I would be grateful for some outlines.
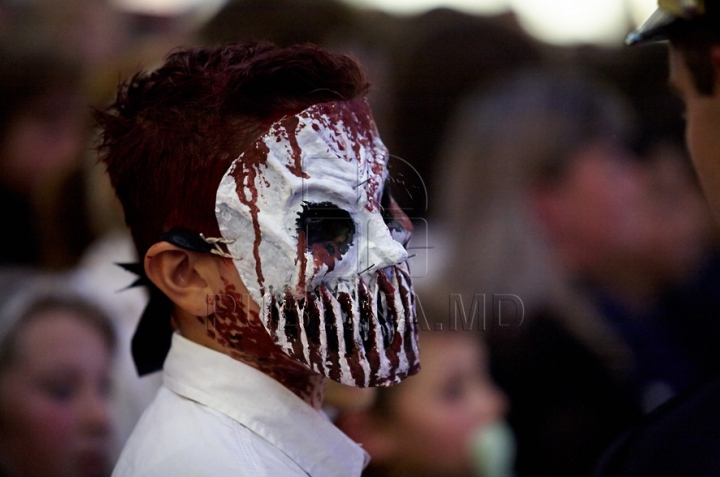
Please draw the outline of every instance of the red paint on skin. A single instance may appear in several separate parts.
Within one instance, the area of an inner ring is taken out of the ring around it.
[[[310,405],[319,407],[318,394],[318,385],[322,390],[322,377],[308,370],[301,364],[294,361],[275,345],[273,340],[255,314],[248,314],[244,307],[246,302],[233,285],[224,280],[225,284],[224,290],[216,291],[216,295],[231,297],[231,300],[222,300],[222,303],[233,303],[237,306],[217,306],[215,315],[216,331],[214,341],[227,350],[228,355],[257,369],[278,381]]]

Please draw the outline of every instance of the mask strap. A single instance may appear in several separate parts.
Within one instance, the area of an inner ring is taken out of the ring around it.
[[[206,243],[212,247],[209,253],[232,259],[239,260],[239,258],[222,250],[219,244],[231,244],[236,241],[233,239],[229,239],[209,237],[205,237],[201,232],[199,235]]]

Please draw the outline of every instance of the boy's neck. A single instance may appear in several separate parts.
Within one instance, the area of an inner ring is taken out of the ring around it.
[[[206,317],[193,317],[189,319],[180,319],[179,332],[187,339],[218,352],[228,355],[232,358],[256,369],[279,382],[305,402],[316,410],[320,410],[324,397],[325,381],[324,377],[307,369],[301,364],[294,361],[284,353],[272,342],[271,338],[262,327],[250,326],[243,330],[242,338],[233,344],[219,335],[219,331],[213,331],[212,324],[208,325]]]

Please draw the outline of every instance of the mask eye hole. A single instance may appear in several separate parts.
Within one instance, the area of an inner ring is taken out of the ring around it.
[[[343,255],[348,251],[353,242],[356,229],[350,214],[346,211],[329,202],[314,203],[304,202],[302,211],[298,213],[297,226],[298,235],[304,231],[307,250],[316,253],[319,247],[332,256]]]

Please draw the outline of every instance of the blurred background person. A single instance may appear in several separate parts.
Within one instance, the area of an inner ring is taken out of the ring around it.
[[[116,345],[112,324],[99,308],[68,289],[66,277],[16,271],[0,272],[0,475],[11,477],[98,477],[110,475],[112,461],[112,425],[110,405],[110,387],[111,361]]]
[[[0,219],[7,230],[14,230],[7,237],[0,258],[2,264],[42,265],[50,267],[70,266],[75,261],[89,241],[81,183],[77,165],[89,138],[87,106],[82,95],[82,69],[79,63],[52,50],[29,50],[0,48],[0,199],[3,205]]]
[[[511,432],[504,422],[507,406],[506,398],[490,378],[486,349],[475,333],[448,330],[446,317],[447,311],[443,297],[436,303],[428,296],[421,318],[422,371],[402,384],[388,388],[377,388],[375,399],[370,406],[343,410],[336,419],[336,424],[351,438],[362,445],[372,458],[370,464],[363,474],[369,476],[508,477],[512,475],[514,445]],[[445,326],[435,328],[435,324]]]
[[[444,265],[437,275],[449,292],[462,295],[467,313],[473,294],[514,294],[522,299],[525,319],[502,323],[495,310],[488,312],[487,335],[494,376],[511,401],[509,419],[518,438],[517,475],[582,475],[590,471],[606,446],[644,413],[719,369],[707,355],[706,337],[687,330],[687,321],[712,321],[711,309],[693,318],[674,302],[684,302],[687,288],[710,290],[717,273],[706,273],[714,267],[706,207],[681,155],[673,147],[645,148],[643,157],[635,151],[637,130],[631,108],[617,92],[576,75],[534,71],[521,73],[462,105],[451,129],[436,171],[443,177],[434,197],[439,209],[430,226],[442,235]]]
[[[139,379],[129,352],[132,335],[147,300],[145,289],[134,288],[121,292],[137,278],[115,264],[137,262],[136,253],[104,169],[98,164],[91,110],[109,102],[115,94],[118,80],[159,61],[173,47],[191,41],[198,24],[195,9],[168,12],[122,8],[109,0],[33,0],[22,2],[0,0],[0,147],[0,221],[8,232],[0,259],[1,265],[26,265],[66,272],[66,279],[83,294],[100,303],[113,323],[121,351],[113,366],[112,379],[117,386],[112,396],[112,411],[116,418],[111,459],[115,458],[147,404],[151,401],[160,383],[160,375]]]
[[[411,163],[429,190],[436,190],[436,172],[441,163],[443,140],[457,104],[465,96],[510,75],[519,68],[540,64],[543,57],[541,46],[521,29],[511,14],[484,17],[460,12],[447,8],[437,8],[421,14],[403,19],[401,25],[403,34],[395,48],[392,78],[388,85],[391,92],[391,115],[386,142],[392,153]],[[423,201],[396,194],[400,204],[408,203],[407,214],[412,218],[428,216]],[[434,197],[428,207],[437,205],[439,197]]]

